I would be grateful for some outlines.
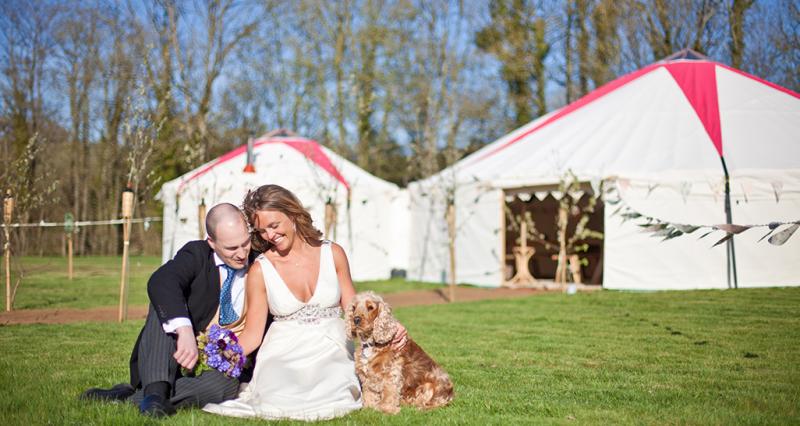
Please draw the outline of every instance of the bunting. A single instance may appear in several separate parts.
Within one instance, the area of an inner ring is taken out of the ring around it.
[[[611,216],[620,216],[624,222],[629,220],[636,221],[642,232],[649,233],[654,237],[662,238],[661,242],[681,236],[696,233],[700,234],[699,240],[717,231],[722,231],[726,234],[711,247],[716,247],[737,235],[754,228],[762,228],[768,232],[757,241],[761,242],[766,238],[770,244],[781,246],[793,236],[800,226],[800,220],[785,222],[776,221],[765,224],[742,225],[735,224],[700,225],[676,223],[640,213],[624,201],[618,184],[612,180],[610,185],[606,185],[604,200],[606,204],[616,207]]]
[[[778,181],[773,181],[775,182],[771,182],[771,184],[775,198],[777,204],[779,201],[783,186],[783,183]]]

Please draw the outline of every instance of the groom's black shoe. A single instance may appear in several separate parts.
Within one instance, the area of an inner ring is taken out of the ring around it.
[[[109,389],[95,388],[89,389],[82,394],[81,393],[80,399],[85,400],[110,401],[110,402],[121,401],[125,400],[135,393],[135,389],[130,385],[126,383],[122,383],[116,385]]]
[[[144,415],[156,418],[167,417],[175,414],[176,410],[169,400],[160,395],[151,394],[144,397],[139,406],[140,412]]]

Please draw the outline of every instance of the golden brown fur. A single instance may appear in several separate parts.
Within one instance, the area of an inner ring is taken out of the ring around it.
[[[372,292],[357,293],[345,311],[346,333],[353,339],[358,338],[360,343],[355,352],[356,372],[361,382],[364,405],[391,414],[399,412],[401,403],[408,404],[423,409],[430,409],[446,405],[454,398],[453,386],[446,372],[409,337],[406,345],[398,352],[391,347],[391,341],[395,332],[396,320],[391,313],[391,309],[381,297]]]

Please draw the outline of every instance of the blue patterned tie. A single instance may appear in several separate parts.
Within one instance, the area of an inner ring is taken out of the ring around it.
[[[237,270],[223,263],[223,266],[227,272],[226,278],[223,284],[220,296],[220,314],[219,321],[220,325],[227,325],[237,320],[238,316],[233,307],[231,299],[231,294],[232,286],[235,276]]]

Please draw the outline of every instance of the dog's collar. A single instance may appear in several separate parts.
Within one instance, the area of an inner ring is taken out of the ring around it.
[[[390,343],[387,343],[379,344],[375,342],[371,342],[367,343],[362,341],[361,343],[361,347],[364,348],[378,347],[382,347],[387,345]]]

